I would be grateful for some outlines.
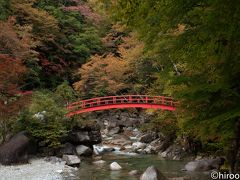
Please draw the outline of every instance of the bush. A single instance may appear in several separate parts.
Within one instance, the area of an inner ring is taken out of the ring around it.
[[[57,148],[61,146],[60,139],[67,135],[67,129],[65,123],[67,119],[65,115],[67,112],[64,106],[58,104],[53,93],[47,91],[38,92],[34,93],[31,104],[26,111],[22,114],[19,122],[19,126],[21,130],[26,130],[35,138],[39,141],[44,141],[49,148]]]

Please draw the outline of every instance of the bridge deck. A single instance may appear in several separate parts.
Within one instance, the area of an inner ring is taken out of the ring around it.
[[[160,109],[172,111],[176,110],[176,106],[179,102],[175,102],[171,97],[158,96],[136,95],[124,95],[122,96],[115,96],[101,97],[84,100],[83,100],[69,104],[67,108],[69,112],[67,115],[69,117],[74,115],[83,113],[88,112],[103,110],[117,108],[147,108]]]

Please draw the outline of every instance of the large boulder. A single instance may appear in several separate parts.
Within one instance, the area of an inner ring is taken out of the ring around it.
[[[77,154],[80,156],[91,156],[93,154],[93,150],[92,149],[88,147],[83,145],[80,145],[76,147]]]
[[[142,175],[141,174],[140,180],[167,180],[167,179],[156,167],[152,166],[151,166],[149,167],[148,167]]]
[[[185,169],[188,171],[206,171],[214,169],[219,169],[222,164],[223,166],[225,159],[223,158],[217,158],[215,159],[207,159],[203,160],[193,161],[190,162],[185,165]]]
[[[21,132],[17,134],[14,137],[10,139],[10,141],[4,144],[0,147],[0,163],[7,165],[15,163],[18,163],[27,162],[28,158],[28,154],[31,149],[29,147],[31,141],[30,140],[27,136],[25,132]]]
[[[66,164],[70,166],[79,165],[81,162],[80,158],[78,156],[74,155],[63,155],[63,157],[62,157],[65,162],[66,160]]]

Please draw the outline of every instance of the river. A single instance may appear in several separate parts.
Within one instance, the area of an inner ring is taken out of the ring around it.
[[[164,160],[160,159],[157,155],[127,155],[112,153],[107,153],[102,156],[102,160],[106,161],[106,163],[97,165],[93,164],[91,159],[84,159],[76,175],[79,179],[86,180],[135,180],[138,178],[136,177],[128,175],[131,170],[137,170],[142,173],[147,167],[153,165],[159,169],[165,176],[169,178],[184,177],[188,177],[193,180],[205,180],[210,178],[208,173],[197,172],[191,173],[182,171],[186,162],[184,161]],[[118,171],[111,171],[108,165],[115,161],[118,162],[122,166],[122,170]]]

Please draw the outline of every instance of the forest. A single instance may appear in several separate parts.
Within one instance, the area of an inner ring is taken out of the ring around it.
[[[194,142],[201,144],[201,151],[210,154],[220,154],[226,156],[232,168],[234,168],[240,149],[240,12],[240,1],[226,0],[124,0],[0,0],[0,144],[4,143],[11,136],[22,130],[27,131],[34,137],[45,141],[49,148],[58,148],[61,144],[60,139],[65,136],[72,126],[66,121],[77,122],[79,118],[70,118],[65,116],[67,112],[66,105],[78,99],[84,99],[105,96],[131,94],[162,95],[172,97],[180,102],[176,112],[155,111],[154,116],[150,122],[142,125],[142,131],[160,131],[176,138],[186,136]],[[35,116],[46,116],[47,122],[39,121]]]

